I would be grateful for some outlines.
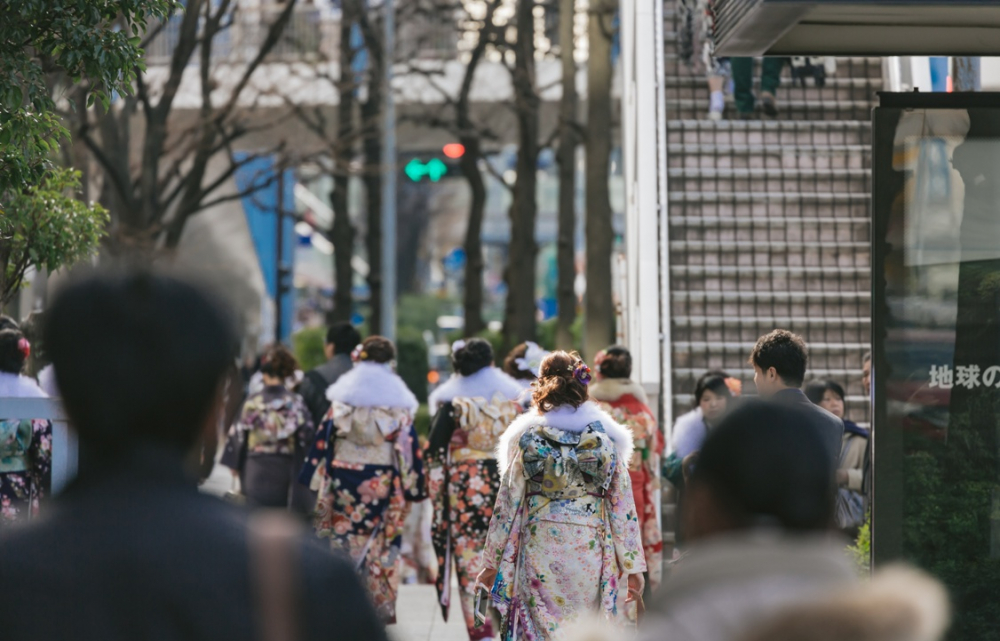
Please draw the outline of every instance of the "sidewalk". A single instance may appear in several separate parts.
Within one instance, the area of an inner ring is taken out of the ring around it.
[[[392,641],[469,641],[461,609],[457,603],[453,603],[447,623],[443,621],[434,586],[413,584],[400,586],[397,604],[397,624],[388,626],[387,630]],[[453,596],[457,590],[457,586],[453,586]]]

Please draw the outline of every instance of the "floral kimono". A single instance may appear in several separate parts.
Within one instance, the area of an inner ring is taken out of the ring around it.
[[[632,458],[632,434],[589,401],[577,409],[561,408],[540,415],[535,409],[516,420],[503,435],[498,452],[501,483],[484,553],[484,566],[498,570],[491,594],[502,619],[501,639],[512,641],[540,641],[554,638],[564,627],[590,612],[602,612],[608,619],[617,619],[619,587],[627,576],[647,570],[626,462]]]
[[[346,552],[352,558],[368,589],[370,597],[381,617],[388,623],[394,623],[400,572],[399,561],[403,530],[410,502],[424,499],[424,477],[422,459],[413,423],[418,401],[388,365],[361,362],[328,389],[327,397],[332,403],[299,479],[318,493],[314,526],[318,537],[330,539],[332,548]]]
[[[51,480],[52,448],[52,424],[47,420],[15,419],[0,419],[0,531],[9,523],[38,516],[40,501],[48,494]],[[21,398],[45,398],[46,394],[30,378],[0,371],[0,398],[8,397]]]
[[[662,532],[656,509],[657,493],[661,486],[661,457],[665,443],[654,416],[648,405],[645,394],[640,386],[627,379],[604,378],[590,386],[591,397],[615,420],[629,429],[633,434],[634,450],[628,466],[636,508],[640,521],[643,547],[647,563],[649,589],[656,589],[662,581]]]
[[[432,424],[427,455],[429,495],[433,505],[432,539],[438,564],[436,586],[443,616],[447,621],[451,600],[451,582],[453,565],[459,586],[459,598],[470,639],[494,637],[491,622],[476,629],[474,615],[474,595],[475,579],[482,568],[481,557],[500,482],[495,455],[499,438],[518,414],[520,387],[510,377],[492,366],[467,377],[456,377],[437,390],[435,400],[441,404]]]
[[[289,507],[295,495],[296,482],[306,451],[314,439],[315,433],[310,415],[301,397],[281,385],[266,387],[250,396],[245,402],[239,419],[230,429],[221,463],[239,472],[243,492],[252,505],[271,507]]]

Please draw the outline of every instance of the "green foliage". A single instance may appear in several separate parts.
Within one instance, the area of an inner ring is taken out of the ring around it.
[[[114,92],[130,94],[138,71],[144,70],[140,35],[146,31],[149,20],[162,19],[181,5],[171,0],[18,0],[0,3],[0,196],[0,206],[8,205],[9,191],[20,191],[24,185],[40,183],[52,166],[48,161],[61,139],[69,136],[57,117],[49,84],[85,84],[88,90],[87,107],[98,101],[107,109]],[[72,105],[81,110],[85,105]]]
[[[859,574],[864,578],[870,576],[871,568],[871,518],[869,512],[866,516],[864,524],[859,529],[858,536],[854,543],[847,548],[849,553],[855,564]]]
[[[428,404],[422,403],[418,409],[414,419],[414,428],[418,436],[418,437],[425,438],[429,435],[431,421],[432,417],[430,416]]]
[[[439,316],[455,314],[458,310],[457,304],[454,300],[431,294],[405,294],[400,296],[397,308],[397,326],[400,332],[404,329],[412,329],[422,332],[428,330],[437,333],[437,320]]]
[[[87,205],[74,197],[74,191],[79,188],[79,172],[57,168],[45,176],[39,185],[15,192],[0,219],[0,306],[10,302],[22,285],[25,272],[29,266],[54,271],[64,266],[68,266],[93,255],[104,233],[108,220],[108,213],[98,204]]]
[[[308,371],[322,364],[326,361],[324,346],[326,327],[321,326],[302,329],[291,336],[293,351],[302,371]]]
[[[582,315],[578,315],[570,329],[573,345],[556,345],[556,339],[557,319],[553,318],[539,323],[538,328],[538,344],[545,349],[550,351],[558,349],[569,351],[582,351],[583,344],[582,339],[582,332],[584,319]]]
[[[397,372],[421,403],[426,402],[427,398],[428,350],[420,331],[411,327],[401,327],[398,332],[396,343],[397,351]]]

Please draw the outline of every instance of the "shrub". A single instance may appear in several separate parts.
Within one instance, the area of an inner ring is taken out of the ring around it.
[[[304,371],[308,371],[324,363],[326,359],[324,351],[326,328],[322,326],[303,329],[292,335],[292,346],[294,354],[299,363],[300,368]]]
[[[399,327],[396,344],[397,348],[397,372],[421,403],[426,403],[427,397],[428,351],[420,330],[410,327]]]

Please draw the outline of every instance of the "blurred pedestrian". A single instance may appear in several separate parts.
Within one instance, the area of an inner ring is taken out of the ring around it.
[[[470,639],[490,638],[494,635],[490,621],[478,628],[474,616],[475,580],[482,567],[482,555],[500,481],[497,469],[496,450],[500,436],[519,413],[518,399],[523,389],[512,378],[494,366],[493,350],[489,342],[479,337],[454,342],[451,357],[455,375],[434,391],[433,400],[438,409],[432,421],[427,452],[428,487],[433,506],[432,538],[438,563],[436,586],[443,615],[447,621],[450,605],[453,566],[459,589],[459,599]]]
[[[711,10],[711,0],[678,0],[678,49],[680,58],[693,73],[706,75],[710,96],[710,100],[708,116],[710,120],[721,120],[724,114],[725,104],[724,85],[731,74],[730,59],[716,57],[715,52],[715,44],[713,34],[713,20]]]
[[[330,406],[330,402],[326,397],[326,391],[339,377],[351,369],[353,365],[350,354],[361,341],[360,333],[349,322],[341,322],[330,326],[325,336],[324,353],[328,361],[306,373],[299,389],[299,393],[305,401],[315,425],[320,426]]]
[[[734,57],[730,59],[734,84],[734,98],[740,119],[750,119],[755,111],[756,99],[753,90],[753,73],[754,59],[750,57]],[[762,112],[769,117],[776,117],[778,113],[776,94],[781,81],[781,72],[788,59],[784,57],[763,57],[761,64],[761,85],[760,100]]]
[[[70,423],[80,440],[79,476],[53,504],[47,517],[0,534],[0,615],[4,641],[58,641],[73,639],[185,641],[219,639],[246,641],[266,638],[261,627],[280,619],[295,623],[300,641],[336,638],[353,641],[381,641],[386,638],[349,565],[309,539],[287,531],[272,537],[263,532],[260,518],[195,489],[199,440],[216,431],[223,378],[231,361],[234,338],[231,319],[197,288],[174,278],[141,272],[90,277],[64,285],[51,308],[44,334]],[[277,578],[285,579],[291,590],[275,592]]]
[[[289,350],[281,344],[274,344],[264,352],[261,365],[264,386],[261,391],[251,394],[245,401],[238,421],[230,428],[224,453],[221,462],[239,476],[242,492],[251,506],[289,508],[292,504],[292,492],[305,458],[305,454],[315,438],[315,432],[310,415],[301,397],[287,389],[284,382],[297,368],[296,360]]]
[[[839,492],[836,517],[838,526],[844,534],[851,538],[856,538],[858,529],[864,521],[865,511],[865,501],[863,493],[863,476],[870,435],[868,430],[845,418],[845,391],[839,384],[833,381],[813,381],[806,385],[805,394],[810,401],[843,420],[844,426],[844,434],[842,448],[836,475]]]
[[[575,355],[556,350],[542,362],[532,410],[520,417],[503,433],[498,451],[501,485],[489,531],[479,583],[492,588],[493,600],[501,614],[501,638],[529,641],[549,640],[558,636],[563,628],[582,616],[597,611],[616,619],[620,581],[625,578],[630,602],[642,596],[646,566],[627,467],[633,448],[631,433],[587,399],[592,375],[586,364]]]
[[[540,363],[549,352],[534,342],[529,341],[520,344],[509,352],[503,363],[503,371],[517,381],[524,390],[519,398],[523,409],[529,409],[531,400],[531,388],[538,375]]]
[[[42,419],[4,419],[0,415],[0,531],[16,521],[24,520],[38,515],[40,502],[50,492],[52,426],[50,421]],[[0,400],[7,398],[46,398],[47,396],[31,378],[21,374],[31,351],[30,343],[18,328],[0,329]]]
[[[396,623],[395,607],[400,577],[400,552],[403,528],[410,502],[425,499],[425,482],[422,456],[413,423],[418,404],[417,399],[393,369],[396,353],[393,343],[382,336],[370,336],[351,353],[356,364],[326,391],[331,405],[300,478],[318,493],[315,524],[317,536],[330,540],[331,546],[348,554],[363,578],[378,612],[386,623]]]
[[[810,599],[820,599],[832,589],[855,584],[855,572],[843,549],[843,542],[830,534],[834,496],[832,484],[833,464],[817,431],[801,428],[808,415],[805,407],[753,401],[739,405],[707,436],[691,476],[681,514],[682,526],[689,546],[651,601],[639,638],[646,640],[695,641],[730,641],[745,633],[753,624],[791,604]]]
[[[672,449],[678,458],[682,459],[699,450],[710,430],[722,420],[734,397],[739,396],[742,391],[742,383],[719,369],[704,373],[695,384],[693,409],[679,417],[675,422],[671,442]]]
[[[777,402],[804,408],[805,427],[819,434],[826,448],[831,461],[835,464],[839,461],[844,433],[843,421],[825,410],[811,403],[801,390],[808,362],[808,354],[805,342],[798,336],[786,330],[777,329],[758,339],[748,361],[754,368],[754,382],[761,397],[773,399]]]
[[[591,398],[616,421],[631,430],[633,438],[633,454],[628,464],[633,496],[638,516],[647,568],[647,587],[656,590],[662,579],[662,534],[656,508],[660,479],[661,457],[665,443],[643,388],[631,380],[632,356],[624,346],[612,346],[595,355],[597,379],[589,388]]]

